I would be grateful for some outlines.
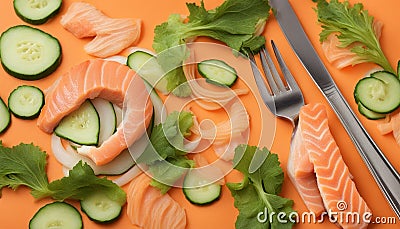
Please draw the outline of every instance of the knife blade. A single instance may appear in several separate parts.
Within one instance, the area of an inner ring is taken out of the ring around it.
[[[325,97],[343,125],[357,149],[381,191],[389,203],[396,215],[400,220],[400,175],[391,164],[367,132],[342,95],[325,66],[312,45],[291,5],[288,0],[269,0],[271,6],[274,10],[275,17],[289,43],[306,70]]]

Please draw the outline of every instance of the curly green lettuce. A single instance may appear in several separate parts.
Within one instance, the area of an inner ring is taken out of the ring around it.
[[[46,162],[47,154],[38,147],[31,144],[20,144],[10,148],[3,146],[0,141],[0,190],[5,187],[16,189],[20,186],[28,186],[31,190],[31,195],[35,198],[41,198],[50,197],[56,200],[62,201],[66,199],[82,200],[94,192],[102,192],[111,199],[122,205],[126,202],[126,194],[119,186],[106,178],[97,177],[90,166],[86,163],[80,162],[69,171],[69,176],[53,181],[49,183],[46,171]]]
[[[366,62],[371,62],[380,66],[385,70],[395,73],[381,48],[378,38],[373,27],[374,19],[364,8],[362,3],[357,3],[351,6],[348,0],[341,2],[337,0],[332,0],[329,2],[325,0],[312,0],[317,3],[316,11],[317,12],[318,20],[321,24],[322,30],[320,34],[320,41],[324,42],[331,33],[337,34],[340,44],[339,48],[348,48],[358,56],[354,61],[354,64]]]
[[[167,89],[176,95],[181,96],[188,96],[191,92],[188,88],[188,84],[183,84],[186,80],[181,67],[183,61],[187,55],[187,51],[183,45],[189,40],[202,36],[209,37],[223,42],[233,49],[242,52],[250,50],[256,53],[265,42],[265,38],[259,34],[260,27],[262,28],[269,15],[270,7],[267,0],[227,0],[216,9],[206,10],[203,0],[199,6],[194,3],[188,3],[186,4],[190,14],[187,19],[183,18],[178,14],[171,14],[167,21],[157,26],[154,30],[155,34],[153,42],[153,48],[159,55],[158,60],[163,68],[168,73],[166,77],[168,82]]]
[[[226,183],[234,199],[234,205],[240,211],[235,224],[237,229],[244,228],[262,229],[269,228],[292,228],[295,220],[290,218],[294,211],[292,208],[293,204],[292,200],[279,196],[282,186],[284,178],[284,174],[279,162],[278,155],[270,152],[266,148],[260,149],[255,146],[241,145],[235,149],[234,164],[234,168],[242,173],[244,177],[241,183]],[[255,169],[253,165],[258,165]]]

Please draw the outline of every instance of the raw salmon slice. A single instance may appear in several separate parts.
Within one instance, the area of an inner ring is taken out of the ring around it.
[[[301,127],[299,126],[294,136],[291,145],[291,151],[289,155],[288,164],[288,174],[291,180],[301,197],[307,208],[317,216],[326,210],[325,209],[318,186],[314,171],[314,167],[309,158],[305,148],[303,142],[301,131]]]
[[[83,146],[83,153],[90,158],[98,165],[102,165],[108,163],[144,134],[151,119],[153,110],[151,102],[143,80],[135,72],[125,65],[120,64],[116,62],[99,59],[95,59],[86,61],[73,67],[59,78],[46,92],[45,99],[45,103],[39,116],[37,122],[38,127],[46,133],[51,133],[61,120],[64,117],[78,108],[87,99],[92,99],[99,97],[107,100],[119,106],[125,108],[124,118],[113,135],[98,147],[92,146]]]
[[[367,222],[363,222],[363,217],[371,213],[366,203],[360,195],[352,179],[348,168],[343,160],[338,147],[329,129],[327,115],[325,108],[321,103],[305,105],[300,111],[298,128],[292,143],[290,159],[288,171],[292,180],[310,211],[314,211],[319,212],[323,206],[328,213],[338,213],[330,216],[336,217],[338,225],[344,228],[365,228],[368,226]],[[359,220],[351,218],[355,214],[359,215]]]
[[[140,36],[141,26],[141,19],[125,18],[111,18],[105,15],[91,4],[82,2],[75,2],[70,5],[67,11],[62,17],[60,21],[61,25],[75,36],[78,38],[95,37],[92,41],[85,45],[84,50],[91,55],[104,58],[118,53],[137,42]]]
[[[157,228],[161,229],[163,228],[168,229],[172,228],[177,229],[184,229],[186,226],[186,214],[184,209],[174,200],[167,194],[163,194],[157,189],[151,186],[150,187],[151,178],[144,173],[132,180],[128,188],[127,195],[127,215],[131,223],[142,228]]]

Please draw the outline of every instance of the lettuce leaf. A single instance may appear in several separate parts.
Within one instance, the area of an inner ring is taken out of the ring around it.
[[[82,200],[88,195],[94,192],[103,192],[111,199],[123,205],[126,201],[126,194],[119,186],[106,178],[100,178],[95,175],[91,167],[87,164],[81,161],[70,170],[69,176],[53,181],[49,184],[46,172],[46,160],[47,154],[32,144],[20,144],[11,148],[5,147],[0,143],[0,188],[7,187],[15,189],[22,185],[31,188],[31,195],[35,198],[41,198],[50,197],[56,200],[62,201],[66,199]]]
[[[45,167],[46,165],[46,153],[40,150],[40,148],[31,144],[20,144],[11,148],[5,147],[0,143],[0,190],[4,187],[9,187],[13,189],[17,189],[21,185],[27,186],[32,189],[31,194],[37,198],[43,197],[50,191],[48,188],[48,180]]]
[[[237,183],[227,183],[227,186],[231,192],[231,194],[234,198],[234,205],[240,211],[236,221],[236,228],[287,228],[292,228],[293,224],[289,218],[290,214],[295,211],[292,209],[293,201],[279,196],[283,182],[284,175],[277,155],[269,152],[266,148],[260,149],[254,146],[240,145],[235,149],[234,164],[234,168],[241,172],[244,176],[243,182]],[[258,168],[250,173],[249,169],[252,168],[254,159],[260,160]],[[263,217],[259,217],[261,212]],[[283,216],[278,218],[278,214]]]
[[[239,51],[245,52],[250,50],[256,53],[265,42],[265,38],[256,34],[257,29],[261,21],[266,21],[269,15],[270,7],[267,0],[227,0],[216,8],[210,10],[206,10],[203,0],[199,6],[194,3],[187,3],[186,5],[190,13],[187,21],[178,14],[171,14],[166,22],[156,26],[153,44],[153,49],[159,54],[158,59],[165,72],[169,72],[168,81],[168,90],[179,96],[189,96],[191,91],[187,89],[188,85],[185,84],[175,92],[173,90],[186,81],[185,77],[182,70],[170,71],[176,69],[181,69],[181,65],[187,54],[187,50],[182,46],[190,39],[202,36],[210,37],[223,42],[233,49]],[[161,53],[174,53],[172,54],[163,54]]]
[[[122,206],[126,201],[126,193],[117,185],[110,180],[105,177],[101,178],[95,175],[92,168],[87,164],[81,161],[69,171],[69,176],[64,177],[58,180],[53,181],[47,186],[50,192],[46,193],[51,196],[53,199],[62,201],[66,199],[83,200],[89,195],[95,192],[101,192],[105,194],[108,198],[117,202]]]
[[[165,160],[161,161],[157,161],[153,163],[149,167],[149,171],[153,177],[151,184],[153,187],[158,188],[161,192],[163,194],[167,193],[173,184],[174,184],[186,173],[187,169],[194,167],[194,161],[189,159],[185,156],[175,156],[173,157],[169,157]]]
[[[186,157],[187,152],[184,149],[184,138],[190,134],[190,129],[193,125],[193,113],[184,111],[180,112],[174,111],[168,115],[164,123],[154,126],[150,137],[150,143],[143,153],[136,161],[138,163],[146,163],[149,167],[149,171],[153,177],[151,185],[159,189],[162,193],[166,193],[176,181],[180,179],[186,171],[186,169],[194,166],[194,162]]]
[[[332,33],[337,33],[341,48],[348,48],[358,56],[357,63],[370,62],[380,65],[385,70],[395,73],[389,62],[383,52],[373,27],[374,19],[364,8],[362,3],[357,3],[351,6],[348,0],[341,2],[337,0],[331,0],[329,3],[325,0],[314,0],[317,4],[316,13],[317,11],[318,20],[321,24],[322,30],[320,34],[320,41],[323,42]]]

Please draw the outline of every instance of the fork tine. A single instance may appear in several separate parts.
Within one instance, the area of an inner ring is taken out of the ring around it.
[[[283,75],[288,85],[291,90],[300,90],[297,83],[296,82],[284,61],[281,54],[278,49],[273,40],[271,40],[271,44],[275,54],[277,60]]]
[[[268,83],[270,86],[274,94],[278,94],[282,92],[286,91],[286,87],[284,85],[274,64],[270,55],[264,46],[262,48],[260,52],[260,57],[262,65],[262,67],[266,76]]]
[[[274,113],[273,109],[272,111],[271,109],[276,106],[274,106],[274,102],[272,96],[263,79],[263,77],[256,64],[256,62],[252,52],[248,52],[248,56],[250,60],[250,64],[252,69],[255,80],[261,96],[264,102],[271,111],[272,112]]]

